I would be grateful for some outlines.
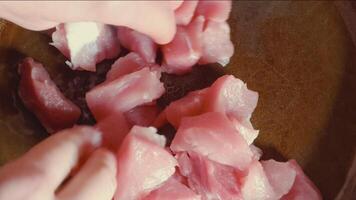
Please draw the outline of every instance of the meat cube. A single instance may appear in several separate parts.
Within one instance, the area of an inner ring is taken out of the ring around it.
[[[117,200],[131,200],[140,199],[144,197],[152,191],[156,189],[173,175],[175,171],[175,167],[177,164],[176,159],[167,151],[163,148],[164,142],[161,136],[155,133],[157,131],[153,128],[146,128],[134,126],[123,142],[119,150],[117,157],[118,168],[117,179],[117,190],[114,199]]]
[[[258,93],[250,90],[247,87],[240,79],[238,79],[231,75],[226,75],[221,77],[215,81],[208,91],[206,97],[210,101],[206,101],[206,105],[205,109],[209,111],[214,111],[218,112],[225,113],[230,117],[233,117],[240,121],[249,120],[257,104],[258,97]]]
[[[193,192],[193,191],[186,186],[175,179],[175,178],[172,177],[166,181],[161,187],[153,191],[147,196],[142,200],[168,200],[173,198],[176,200],[201,200],[201,197]]]
[[[175,10],[175,14],[176,24],[179,25],[188,25],[191,21],[194,15],[195,10],[198,4],[198,0],[190,0],[188,1],[184,1],[179,8]]]
[[[99,120],[111,114],[116,113],[123,113],[130,110],[135,107],[152,101],[160,97],[164,92],[163,83],[160,82],[160,73],[156,71],[152,71],[148,68],[144,68],[139,71],[123,76],[110,82],[100,84],[91,90],[86,94],[86,99],[89,107],[95,118]]]
[[[184,176],[188,177],[188,183],[189,187],[202,196],[202,200],[214,200],[218,199],[231,200],[237,200],[242,199],[238,178],[240,172],[232,167],[224,165],[217,163],[195,153],[192,152],[188,154],[184,153],[179,154],[177,160],[178,160],[179,168]]]
[[[235,128],[243,137],[246,141],[248,145],[251,145],[253,142],[257,137],[259,133],[259,131],[254,129],[252,126],[251,122],[248,120],[243,121],[245,122],[241,122],[236,119],[232,117],[230,117],[230,120],[233,124]]]
[[[255,161],[253,162],[252,162],[247,171],[247,175],[246,176],[242,178],[242,184],[241,188],[242,194],[244,200],[274,200],[278,199],[275,194],[273,190],[273,188],[269,182],[268,179],[260,162],[256,161]]]
[[[19,73],[21,78],[18,91],[19,95],[27,109],[33,112],[47,131],[49,133],[53,133],[63,129],[72,127],[76,123],[80,116],[81,112],[78,106],[77,106],[64,96],[52,80],[42,64],[36,62],[31,58],[26,58],[19,65]]]
[[[109,82],[116,79],[120,77],[139,70],[145,67],[151,66],[147,64],[137,53],[131,52],[125,56],[118,59],[112,64],[111,68],[106,75],[106,82]]]
[[[202,90],[200,90],[191,92],[182,98],[171,103],[166,107],[165,112],[167,120],[176,128],[178,128],[183,117],[194,116],[198,115],[203,113],[205,97],[204,99],[204,96],[208,90],[206,89]]]
[[[158,105],[141,105],[143,106],[138,106],[126,112],[125,111],[125,116],[129,123],[133,125],[145,126],[149,126],[152,124],[159,114],[159,110],[157,106]]]
[[[290,164],[286,162],[278,162],[274,160],[269,160],[265,161],[261,161],[264,170],[269,182],[274,190],[275,196],[278,200],[279,199],[284,195],[288,193],[292,186],[295,180],[296,174],[296,172]]]
[[[202,155],[216,162],[238,168],[238,169],[243,170],[247,167],[252,160],[253,155],[248,145],[244,139],[235,129],[225,114],[215,112],[205,113],[201,115],[193,117],[184,117],[170,146],[173,152],[194,152]]]
[[[162,51],[164,59],[163,62],[163,66],[164,70],[168,73],[182,74],[191,71],[192,66],[196,64],[201,56],[202,48],[202,32],[205,19],[201,15],[192,21],[188,26],[178,26],[175,36],[171,42],[167,44],[162,46]]]
[[[226,66],[229,62],[234,52],[234,47],[232,42],[230,38],[230,28],[227,22],[216,22],[211,20],[207,22],[202,35],[202,54],[198,64],[218,63],[223,66]]]
[[[321,200],[322,198],[320,191],[318,189],[308,177],[306,176],[301,168],[295,160],[290,160],[288,162],[292,168],[296,171],[296,175],[294,183],[290,191],[285,195],[280,199],[282,200]]]
[[[258,134],[258,130],[254,130],[249,120],[251,115],[257,104],[258,96],[256,92],[247,89],[246,84],[231,75],[226,75],[216,80],[211,87],[189,93],[188,95],[171,103],[165,110],[165,116],[170,123],[177,129],[182,118],[188,116],[195,116],[207,112],[211,112],[215,111],[227,114],[234,124],[236,129],[241,133],[249,144],[251,144]]]
[[[102,139],[102,145],[107,148],[113,151],[113,152],[117,152],[123,140],[130,130],[132,126],[127,121],[123,115],[122,113],[118,113],[111,115],[101,120],[97,123],[95,127],[103,134]]]
[[[56,27],[56,31],[52,34],[52,38],[53,42],[51,44],[61,51],[70,61],[69,66],[74,70],[80,70],[95,71],[96,64],[106,59],[114,58],[118,55],[120,51],[120,47],[114,31],[111,26],[93,22],[73,22],[71,23],[61,24]]]
[[[156,59],[157,46],[155,42],[148,36],[144,34],[131,29],[126,27],[120,26],[121,27],[117,27],[117,34],[120,44],[131,51],[138,53],[146,62],[150,63],[154,63]]]
[[[231,11],[232,4],[231,0],[200,0],[196,9],[196,15],[203,15],[206,19],[211,20],[213,20],[219,22],[223,22],[227,20]]]

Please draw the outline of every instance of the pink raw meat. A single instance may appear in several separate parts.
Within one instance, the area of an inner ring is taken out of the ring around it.
[[[321,200],[322,198],[320,192],[310,179],[306,176],[301,168],[295,160],[290,160],[288,162],[292,168],[296,171],[296,177],[293,185],[290,191],[280,199],[284,200]]]
[[[258,131],[253,128],[249,120],[251,115],[257,104],[258,96],[257,92],[249,90],[243,82],[231,75],[226,75],[216,80],[211,87],[189,93],[187,96],[173,102],[168,106],[166,108],[164,112],[166,118],[174,127],[178,128],[179,125],[182,118],[188,116],[195,116],[207,112],[219,112],[227,114],[234,124],[236,129],[241,133],[250,145],[258,135]]]
[[[221,22],[223,22],[227,20],[231,11],[232,4],[231,0],[200,0],[196,9],[196,15],[203,15],[206,19]]]
[[[187,0],[189,1],[184,1],[179,8],[175,10],[175,14],[176,24],[179,25],[188,25],[194,15],[195,10],[198,4],[198,0]]]
[[[169,200],[173,198],[175,199],[173,200],[201,200],[201,197],[193,192],[192,190],[175,179],[175,178],[172,177],[166,181],[161,187],[153,191],[147,196],[142,200]]]
[[[165,112],[167,120],[176,128],[178,128],[183,117],[194,116],[198,115],[202,113],[203,113],[204,98],[204,94],[206,94],[207,90],[208,89],[203,89],[205,90],[200,90],[191,92],[182,98],[171,103],[166,107]]]
[[[146,35],[126,27],[120,26],[121,27],[117,27],[117,34],[120,44],[124,47],[130,50],[139,54],[146,62],[150,63],[154,63],[156,58],[157,46],[154,42],[150,37]]]
[[[130,110],[135,107],[152,101],[160,97],[164,92],[163,83],[160,82],[160,73],[156,71],[151,71],[147,68],[144,68],[139,71],[126,75],[107,83],[103,83],[97,86],[91,90],[86,94],[86,99],[89,107],[91,111],[97,120],[99,120],[113,113],[117,112],[122,113]]]
[[[256,161],[252,162],[248,169],[246,177],[242,177],[242,185],[241,189],[244,200],[277,200],[276,195],[273,190],[273,188],[269,182],[268,179],[260,162]]]
[[[141,105],[143,106],[138,106],[126,112],[125,111],[125,116],[129,123],[133,125],[148,126],[150,126],[154,121],[157,117],[159,113],[159,109],[158,109],[157,105]]]
[[[155,128],[159,128],[168,123],[166,116],[166,114],[164,110],[161,112],[160,112],[152,124],[152,126],[157,127]]]
[[[182,174],[188,178],[188,183],[189,187],[202,196],[202,200],[214,200],[218,199],[225,200],[237,200],[242,199],[238,178],[240,172],[232,167],[224,165],[217,163],[195,153],[183,153],[179,154],[177,159],[179,164],[180,169],[182,172]]]
[[[106,75],[106,82],[109,82],[118,78],[122,76],[139,70],[143,68],[148,66],[147,64],[138,54],[131,52],[125,56],[118,59],[112,64],[111,68]]]
[[[266,174],[269,182],[274,190],[275,196],[279,200],[283,195],[287,194],[292,187],[293,184],[295,180],[296,174],[296,172],[291,165],[287,162],[278,162],[274,160],[269,160],[265,161],[261,161],[261,163]]]
[[[230,121],[234,124],[235,129],[241,134],[246,141],[248,145],[251,145],[253,142],[257,137],[259,133],[259,131],[254,129],[252,126],[251,122],[248,120],[243,121],[245,122],[241,122],[236,119],[232,117],[230,117]]]
[[[210,159],[219,163],[235,167],[241,170],[244,170],[252,160],[253,155],[249,147],[243,137],[237,132],[228,118],[224,114],[216,112],[212,112],[208,113],[205,113],[201,115],[193,117],[184,117],[170,146],[173,152],[182,152],[186,151],[198,153]]]
[[[172,177],[173,178],[179,182],[186,186],[188,186],[188,182],[187,177],[183,176],[178,168],[177,168],[175,172]],[[176,157],[177,159],[177,156]]]
[[[163,64],[164,70],[168,73],[182,74],[191,71],[192,66],[196,64],[201,56],[202,48],[202,32],[205,19],[201,15],[192,21],[188,26],[178,26],[176,34],[174,38],[171,42],[167,44],[162,46],[162,51],[164,59]]]
[[[249,145],[251,152],[252,150],[253,156],[253,160],[260,160],[260,159],[263,154],[262,150],[256,146],[252,144]]]
[[[163,148],[164,140],[162,144],[162,136],[155,133],[157,129],[151,128],[146,128],[134,126],[123,142],[119,150],[117,157],[118,170],[117,177],[117,190],[114,199],[117,200],[134,200],[142,198],[158,187],[170,177],[174,174],[177,163],[174,157],[167,151]]]
[[[206,103],[206,111],[214,111],[224,113],[226,113],[229,117],[233,117],[240,121],[249,120],[257,104],[258,97],[258,93],[248,89],[245,83],[231,75],[225,75],[225,76],[218,78],[213,84],[208,91],[206,95],[207,100]]]
[[[230,38],[230,28],[227,22],[222,22],[208,21],[204,29],[202,36],[202,54],[198,64],[220,63],[223,67],[228,64],[234,52],[234,46]]]
[[[73,22],[71,23],[61,24],[56,27],[56,31],[52,34],[52,38],[53,42],[51,44],[61,51],[70,61],[69,66],[74,70],[81,70],[94,71],[96,70],[95,65],[105,59],[109,59],[114,58],[118,55],[120,51],[120,47],[114,31],[111,26],[93,22]]]
[[[31,58],[26,58],[19,65],[19,73],[21,77],[18,92],[25,106],[34,113],[41,123],[49,133],[53,133],[63,129],[72,127],[76,123],[80,116],[81,112],[78,106],[77,106],[64,96],[52,80],[42,64],[36,62]]]
[[[98,122],[95,127],[103,134],[102,141],[102,145],[107,148],[108,148],[114,152],[118,152],[117,151],[126,135],[127,135],[131,128],[131,126],[126,120],[124,116],[120,113],[116,113],[116,114],[111,115]]]

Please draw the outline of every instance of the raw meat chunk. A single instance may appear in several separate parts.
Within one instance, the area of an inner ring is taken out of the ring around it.
[[[221,22],[223,22],[227,20],[231,11],[232,4],[231,0],[200,0],[196,9],[196,15],[203,15],[206,19]]]
[[[186,186],[188,186],[188,182],[187,177],[183,176],[178,168],[177,168],[175,172],[172,177],[173,178],[179,182]],[[177,159],[177,156],[176,157]]]
[[[235,167],[241,170],[244,170],[252,160],[253,155],[249,147],[244,139],[235,129],[229,119],[224,114],[216,112],[211,112],[209,113],[205,113],[199,116],[183,118],[170,147],[173,152],[195,152],[207,157],[208,158],[219,163]]]
[[[97,120],[99,120],[109,115],[117,112],[122,113],[130,110],[135,107],[152,101],[160,97],[164,92],[163,83],[160,82],[160,73],[156,71],[151,71],[147,68],[144,68],[139,71],[123,76],[110,82],[101,84],[97,86],[91,90],[86,94],[86,99],[89,107],[91,111]]]
[[[156,129],[153,127],[148,127],[134,126],[129,133],[140,138],[148,141],[160,146],[160,147],[164,148],[166,143],[166,138],[162,135],[157,134],[157,129]]]
[[[124,140],[119,150],[117,157],[118,168],[117,179],[117,190],[114,199],[117,200],[134,200],[142,198],[157,188],[170,177],[174,174],[177,163],[174,157],[162,147],[160,136],[155,133],[156,132],[154,128],[146,128],[134,126],[133,128]]]
[[[295,160],[290,160],[288,162],[292,168],[296,171],[296,177],[293,185],[290,191],[280,199],[284,200],[321,200],[322,198],[320,192],[310,179],[306,176],[301,168]]]
[[[183,153],[178,155],[178,163],[183,175],[188,178],[188,183],[189,187],[202,196],[202,200],[214,200],[218,199],[229,200],[238,200],[242,198],[239,181],[238,182],[239,172],[232,167],[220,164],[212,161],[198,154],[194,153]]]
[[[154,121],[157,117],[159,113],[159,110],[157,106],[155,105],[141,105],[143,106],[138,106],[126,112],[125,111],[125,116],[129,123],[133,125],[148,126],[150,126]]]
[[[106,78],[105,82],[109,82],[118,78],[122,76],[139,70],[149,65],[137,54],[132,52],[123,57],[121,57],[114,62],[111,67],[111,68],[106,75]]]
[[[61,51],[70,61],[69,66],[74,70],[80,70],[95,71],[96,62],[98,63],[105,59],[115,58],[120,53],[120,47],[114,31],[111,26],[93,22],[73,22],[71,23],[61,24],[56,27],[56,31],[52,34],[52,38],[53,42],[51,44]]]
[[[202,36],[202,54],[198,64],[220,63],[223,67],[228,64],[234,52],[234,48],[233,44],[230,39],[230,28],[227,22],[222,22],[208,21],[204,29]]]
[[[208,89],[203,89],[205,90],[200,90],[191,92],[182,98],[173,102],[166,107],[165,112],[167,120],[176,128],[178,128],[183,117],[194,116],[198,115],[202,113],[203,113],[204,99],[205,101],[204,95],[206,94],[207,90]]]
[[[243,122],[242,123],[236,119],[232,117],[230,119],[234,125],[235,129],[241,134],[246,141],[248,145],[251,145],[253,142],[257,137],[259,133],[259,131],[254,129],[252,126],[251,122],[248,120],[246,120]]]
[[[252,151],[253,155],[253,160],[260,160],[260,159],[263,154],[262,150],[254,145],[252,144],[248,145],[250,146],[250,150]]]
[[[269,182],[274,190],[275,196],[278,200],[279,199],[284,195],[288,193],[292,186],[295,180],[296,174],[296,172],[291,165],[287,162],[283,163],[284,162],[278,162],[274,160],[269,160],[265,161],[261,161],[264,170]]]
[[[154,63],[156,58],[157,46],[154,42],[149,36],[126,27],[120,26],[121,27],[117,27],[117,34],[120,44],[124,47],[130,50],[139,54],[146,62],[150,63]]]
[[[128,123],[122,113],[117,113],[112,115],[111,115],[98,122],[95,127],[100,130],[100,131],[103,135],[102,140],[103,146],[108,148],[114,152],[118,152],[117,151],[126,135],[127,135],[131,128],[131,124]]]
[[[77,106],[64,96],[52,80],[42,64],[36,62],[31,58],[26,58],[19,65],[19,73],[21,77],[18,93],[27,109],[33,112],[40,121],[41,123],[50,134],[63,129],[71,127],[76,123],[80,116],[81,112],[78,106]]]
[[[268,180],[268,179],[263,169],[262,165],[258,161],[254,161],[249,167],[247,174],[242,180],[242,185],[241,189],[243,198],[245,200],[275,200],[277,199],[272,187]]]
[[[179,8],[175,10],[175,14],[176,24],[179,25],[188,25],[193,17],[194,15],[195,10],[198,4],[198,0],[187,0],[189,1],[184,1]]]
[[[225,76],[218,78],[209,89],[206,95],[207,100],[205,106],[207,111],[214,111],[218,112],[225,113],[230,117],[233,117],[240,121],[249,120],[257,104],[258,97],[258,93],[248,89],[245,83],[231,75],[225,75]]]
[[[249,121],[251,115],[257,104],[258,96],[256,92],[247,89],[246,85],[240,80],[231,75],[225,75],[216,80],[211,87],[189,93],[187,96],[173,102],[168,106],[166,108],[164,112],[166,118],[174,127],[178,128],[179,125],[182,118],[188,116],[195,116],[207,112],[219,112],[227,114],[234,124],[236,129],[241,133],[249,144],[251,144],[258,134],[258,130],[254,130],[254,129]]]
[[[173,198],[175,199],[173,200],[201,200],[201,197],[193,192],[192,190],[175,179],[175,178],[172,177],[166,181],[161,187],[153,191],[147,196],[142,200],[169,200]]]
[[[202,32],[205,19],[201,15],[192,21],[188,26],[178,26],[175,36],[171,42],[167,44],[162,46],[162,51],[164,59],[163,62],[163,66],[164,70],[168,73],[182,74],[190,71],[193,65],[196,64],[201,56],[202,48]]]

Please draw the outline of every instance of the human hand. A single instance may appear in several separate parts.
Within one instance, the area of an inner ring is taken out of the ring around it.
[[[114,25],[126,26],[151,36],[156,42],[161,44],[168,43],[174,36],[176,29],[174,10],[180,6],[181,1],[75,1],[71,2],[55,1],[0,1],[0,17],[4,18],[26,28],[33,30],[43,30],[51,28],[60,23],[79,21],[91,21]]]
[[[22,157],[6,165],[0,169],[0,200],[50,200],[54,199],[59,200],[111,200],[116,189],[116,161],[114,155],[110,152],[104,149],[95,149],[101,144],[101,134],[92,128],[83,126],[76,127],[59,132],[45,140],[33,148]],[[70,175],[76,167],[80,167],[73,177],[68,179],[69,173]],[[77,165],[89,156],[89,157],[81,167]]]

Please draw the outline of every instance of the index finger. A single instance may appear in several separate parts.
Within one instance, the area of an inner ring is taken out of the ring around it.
[[[85,153],[93,150],[101,144],[101,133],[92,128],[84,126],[78,126],[76,127],[59,132],[45,140],[26,153],[22,160],[25,165],[24,167],[28,167],[34,169],[40,173],[40,176],[46,180],[46,187],[54,191],[62,182],[76,165],[80,159]]]

